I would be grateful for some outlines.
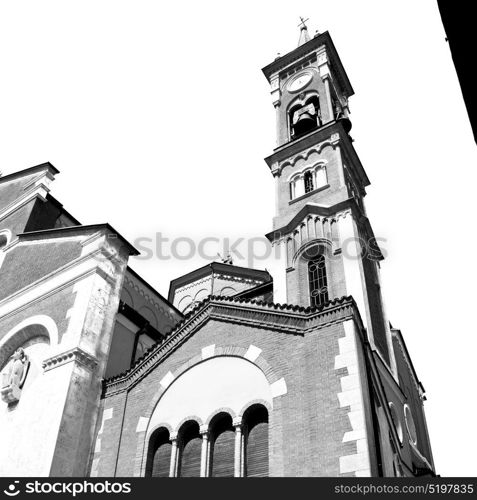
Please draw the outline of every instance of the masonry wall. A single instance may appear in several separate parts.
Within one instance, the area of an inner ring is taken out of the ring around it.
[[[15,238],[17,234],[24,232],[27,225],[33,209],[36,200],[32,200],[27,203],[13,212],[6,216],[0,220],[0,230],[6,229],[10,231],[13,239]]]
[[[81,245],[79,241],[56,241],[52,240],[38,244],[33,244],[19,245],[11,249],[6,255],[0,270],[0,278],[2,285],[0,292],[0,300],[4,299],[16,291],[55,271],[80,256],[82,249]]]
[[[300,156],[296,160],[293,165],[289,164],[283,168],[280,174],[278,182],[278,211],[277,215],[274,219],[274,229],[279,228],[288,223],[306,204],[315,203],[324,206],[331,206],[348,198],[348,194],[346,186],[342,182],[341,177],[343,174],[339,154],[331,145],[325,147],[319,154],[316,151],[311,153],[306,159]],[[321,161],[325,162],[328,184],[330,185],[326,189],[320,190],[313,194],[307,195],[291,201],[290,194],[289,179],[294,173],[299,172],[306,167],[310,167]]]
[[[16,178],[4,184],[0,185],[0,210],[3,210],[24,194],[26,188],[35,178],[39,177],[39,173],[35,171],[35,173]]]
[[[137,432],[141,418],[148,417],[152,411],[151,402],[157,399],[163,378],[194,358],[199,363],[202,348],[215,344],[215,351],[235,355],[245,352],[252,345],[262,350],[260,356],[266,361],[271,376],[277,380],[283,377],[286,384],[286,394],[273,398],[273,409],[270,416],[270,476],[326,476],[355,475],[358,465],[354,457],[362,453],[363,443],[354,438],[350,407],[344,395],[349,388],[343,387],[343,378],[349,377],[347,365],[336,361],[350,358],[350,353],[342,353],[346,335],[343,324],[339,323],[302,335],[289,334],[219,321],[211,320],[127,393],[123,392],[104,399],[98,449],[94,456],[94,475],[105,476],[111,475],[124,476],[137,475],[140,470],[144,447],[144,433]],[[351,351],[359,349],[358,344],[352,344]],[[203,387],[205,397],[207,397],[207,387]],[[367,475],[363,468],[359,473]],[[368,476],[370,471],[368,458]]]
[[[36,360],[38,365],[38,373],[30,370],[25,387],[22,391],[22,397],[17,405],[8,408],[5,402],[0,402],[0,476],[18,476],[41,475],[45,476],[49,474],[59,424],[65,401],[65,393],[69,378],[68,366],[62,370],[62,376],[54,370],[45,374],[42,373],[41,363],[43,357],[53,354],[56,347],[53,337],[49,337],[50,346],[45,346],[44,356]],[[0,372],[3,368],[4,363],[18,346],[37,334],[48,335],[55,333],[37,325],[42,319],[47,318],[57,327],[60,340],[67,328],[68,322],[68,311],[75,301],[71,285],[59,291],[7,316],[0,319],[0,342],[12,331],[21,324],[32,323],[11,337],[12,342],[1,347]]]

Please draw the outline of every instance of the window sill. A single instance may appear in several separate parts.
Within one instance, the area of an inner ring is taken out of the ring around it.
[[[289,205],[290,205],[299,201],[309,196],[317,193],[324,190],[329,188],[331,186],[328,184],[325,185],[320,187],[302,195],[289,201]]]

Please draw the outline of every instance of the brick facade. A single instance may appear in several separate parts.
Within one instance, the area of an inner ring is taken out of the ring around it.
[[[265,307],[247,303],[231,317],[227,317],[227,303],[208,303],[193,316],[210,316],[201,322],[201,326],[189,332],[176,348],[172,346],[188,327],[187,323],[169,336],[170,355],[167,342],[154,350],[134,368],[129,376],[125,376],[120,390],[116,389],[118,379],[107,382],[102,411],[112,411],[112,418],[105,421],[101,436],[101,451],[94,455],[95,473],[101,476],[113,474],[121,476],[139,475],[142,469],[138,466],[144,456],[145,434],[136,432],[140,418],[149,418],[162,393],[161,380],[169,373],[182,372],[181,367],[191,368],[202,361],[201,352],[205,346],[215,345],[215,355],[243,357],[250,345],[260,349],[261,368],[271,384],[283,378],[286,384],[287,393],[273,399],[273,407],[270,414],[270,474],[274,476],[340,476],[340,457],[356,454],[356,441],[343,442],[343,436],[352,429],[348,415],[349,407],[341,406],[338,395],[342,390],[341,379],[348,374],[346,368],[335,369],[335,359],[340,353],[339,341],[345,336],[343,321],[350,319],[360,324],[351,302],[345,302],[345,306],[315,314],[307,313],[296,314],[294,331],[283,325],[278,329],[274,328],[274,314]],[[243,316],[260,316],[261,327],[246,326],[243,321]],[[144,366],[148,366],[146,375],[140,379],[133,376]],[[160,359],[155,361],[155,354],[161,349],[165,350]],[[212,319],[221,308],[221,319]],[[313,318],[324,324],[312,326]],[[203,395],[207,399],[207,387],[203,387]],[[267,315],[272,317],[267,325]],[[363,339],[357,339],[358,347]],[[120,440],[119,451],[116,444]]]
[[[128,257],[137,251],[109,225],[82,226],[48,193],[57,170],[49,163],[0,178],[0,371],[6,382],[0,405],[0,474],[38,476],[145,476],[147,461],[153,451],[151,436],[161,425],[168,431],[172,450],[180,449],[181,426],[191,420],[198,424],[201,435],[201,475],[207,475],[207,434],[214,416],[228,412],[234,428],[234,474],[244,475],[243,417],[253,405],[262,405],[268,413],[268,459],[270,476],[411,476],[435,474],[423,407],[424,395],[400,331],[391,328],[382,304],[378,263],[383,257],[376,243],[367,248],[374,237],[363,203],[369,181],[350,138],[348,99],[354,93],[328,32],[315,36],[262,70],[270,83],[273,103],[277,111],[278,146],[266,160],[277,186],[277,211],[269,241],[285,248],[280,280],[273,280],[268,271],[253,270],[215,262],[173,281],[168,301],[127,266]],[[308,264],[313,254],[325,256],[329,297],[316,307],[311,307]],[[289,181],[309,170],[326,168],[326,183],[295,195]],[[22,386],[10,377],[11,355],[21,347],[30,368]],[[315,127],[301,134],[290,128],[319,101],[320,113]],[[279,281],[286,286],[286,305],[273,303]],[[176,307],[189,293],[191,301],[185,316]],[[304,88],[295,88],[293,82],[306,72]],[[171,455],[171,476],[178,472],[174,450]],[[298,116],[290,112],[304,105]],[[219,393],[220,387],[236,388]]]

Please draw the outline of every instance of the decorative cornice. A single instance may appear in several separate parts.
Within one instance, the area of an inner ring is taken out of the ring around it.
[[[85,366],[91,370],[93,370],[99,361],[92,355],[86,352],[77,346],[76,348],[74,348],[46,359],[42,362],[42,366],[45,372],[71,362],[77,362]]]
[[[210,296],[199,304],[159,343],[154,346],[130,369],[124,373],[104,381],[103,395],[107,397],[130,388],[141,380],[151,371],[186,341],[208,321],[213,320],[250,326],[293,335],[304,335],[328,325],[354,318],[358,324],[358,328],[363,328],[358,309],[352,297],[343,297],[332,300],[320,307],[305,307],[287,304],[278,304],[248,299],[238,299],[234,297]]]
[[[331,206],[322,206],[315,204],[308,203],[302,207],[298,213],[285,225],[275,229],[271,232],[265,235],[270,242],[279,241],[285,236],[291,233],[298,228],[301,224],[306,223],[308,216],[318,216],[331,219],[337,219],[340,217],[345,217],[349,214],[353,214],[356,218],[360,218],[360,211],[354,199],[350,198]]]
[[[196,281],[194,281],[176,289],[175,292],[176,295],[180,293],[186,292],[188,290],[212,281],[212,279],[214,275],[212,274]]]
[[[235,276],[230,274],[218,273],[214,272],[208,276],[183,286],[176,289],[175,292],[176,295],[182,294],[187,291],[191,289],[196,288],[201,285],[212,282],[215,279],[222,279],[228,281],[234,282],[251,284],[253,285],[267,283],[262,279],[255,279],[239,276]]]
[[[253,279],[244,277],[236,276],[225,274],[213,274],[214,278],[223,279],[229,281],[239,282],[243,283],[254,284],[263,284],[265,280],[259,279]]]
[[[274,176],[279,176],[284,166],[290,165],[294,165],[299,158],[307,159],[311,153],[315,152],[320,153],[328,145],[334,149],[339,145],[346,156],[349,160],[348,168],[354,171],[360,183],[364,187],[370,185],[369,179],[353,146],[352,141],[343,124],[343,120],[335,120],[325,124],[317,129],[309,133],[298,139],[285,143],[274,150],[273,154],[265,158],[265,160]]]
[[[305,161],[309,158],[312,153],[320,154],[325,147],[330,146],[335,146],[331,139],[326,139],[282,161],[278,163],[277,173],[280,174],[284,167],[289,166],[294,166],[297,161],[301,159]],[[325,160],[321,159],[320,158],[319,162],[324,164]],[[330,137],[332,137],[338,134],[334,134]]]
[[[136,283],[133,280],[126,272],[124,279],[124,285],[122,286],[127,286],[133,289],[151,305],[157,310],[164,314],[167,318],[173,322],[177,321],[177,317],[171,313],[171,310],[163,306],[157,301],[141,287]],[[172,308],[172,305],[169,307]]]

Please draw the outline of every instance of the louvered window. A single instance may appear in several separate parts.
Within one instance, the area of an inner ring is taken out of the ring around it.
[[[169,477],[171,454],[171,443],[169,440],[169,432],[165,429],[160,429],[151,437],[151,450],[145,476],[152,477]]]
[[[201,453],[202,439],[199,433],[199,428],[198,423],[194,422],[189,424],[185,424],[184,429],[180,434],[181,451],[180,458],[179,477],[200,477]]]
[[[211,439],[211,454],[210,458],[211,468],[211,477],[234,477],[234,458],[235,434],[230,415],[226,414],[222,414],[217,417],[212,425]]]
[[[248,411],[244,417],[245,439],[245,477],[268,477],[269,473],[268,426],[268,411],[262,406],[255,406]]]

